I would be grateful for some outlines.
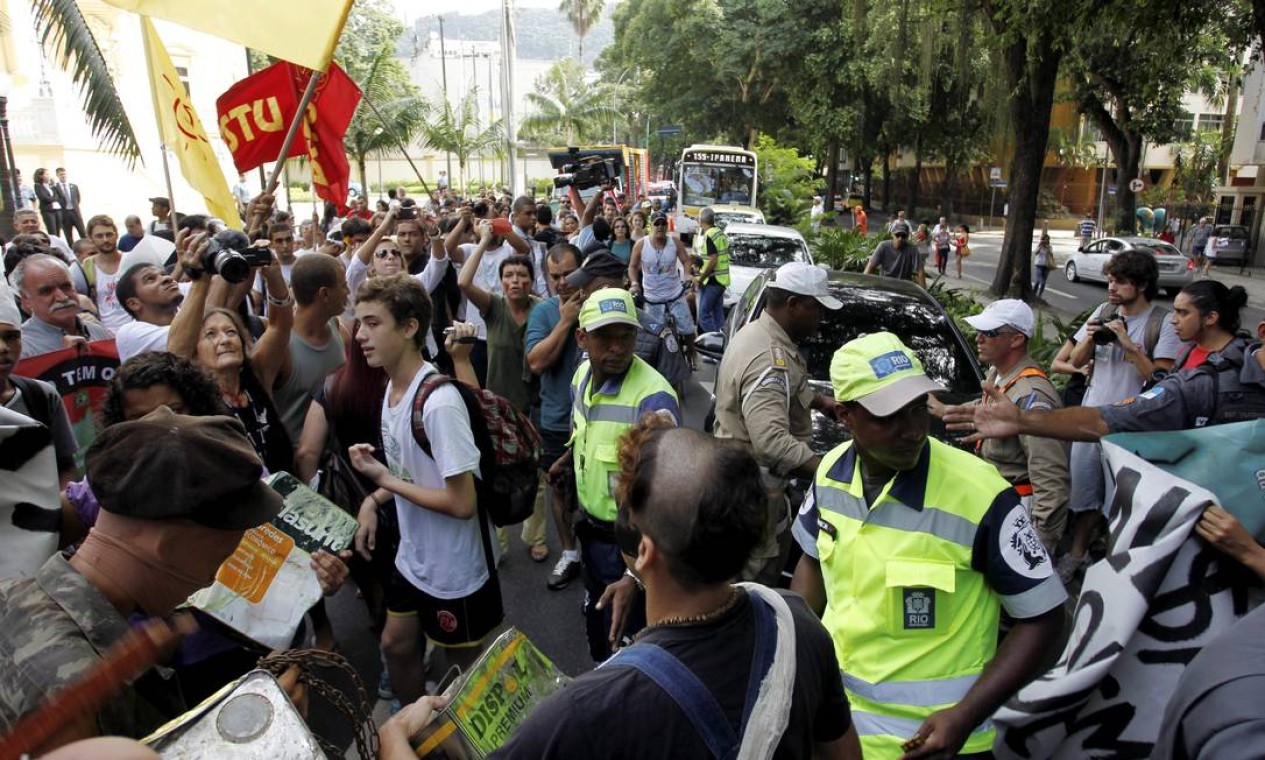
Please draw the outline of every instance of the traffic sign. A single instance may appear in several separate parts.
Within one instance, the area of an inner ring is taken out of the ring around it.
[[[1133,178],[1129,183],[1129,188],[1132,192],[1136,193],[1142,191],[1144,187],[1144,183],[1142,179],[1138,178]]]
[[[1001,180],[1002,174],[1000,167],[992,167],[990,170],[990,182],[996,182]]]
[[[990,186],[994,188],[1005,188],[1007,185],[1006,181],[998,178],[990,181]]]
[[[1107,194],[1112,196],[1116,195],[1117,191],[1117,186],[1113,184],[1107,186]]]
[[[677,136],[683,133],[682,127],[678,125],[665,125],[658,128],[657,133],[660,136]]]

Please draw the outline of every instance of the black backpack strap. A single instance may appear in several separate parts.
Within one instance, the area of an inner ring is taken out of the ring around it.
[[[51,430],[54,426],[53,409],[49,398],[41,384],[31,379],[11,374],[10,379],[19,390],[26,406],[34,419],[43,424]]]

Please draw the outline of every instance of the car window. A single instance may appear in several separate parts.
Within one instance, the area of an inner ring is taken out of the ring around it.
[[[792,261],[808,261],[807,249],[799,240],[792,238],[780,238],[741,234],[728,234],[731,265],[765,268],[775,268]]]
[[[1151,243],[1150,247],[1158,251],[1159,255],[1170,256],[1180,256],[1182,255],[1179,249],[1172,245],[1165,243]]]
[[[1102,251],[1104,245],[1102,241],[1097,241],[1092,243],[1091,243],[1083,249],[1083,252],[1088,254],[1099,253]]]
[[[1117,251],[1124,250],[1125,246],[1122,242],[1114,240],[1106,242],[1106,249],[1110,251]]]
[[[911,297],[888,292],[854,290],[844,296],[844,307],[836,311],[826,311],[819,334],[800,345],[813,380],[828,382],[830,362],[836,350],[845,343],[859,336],[880,330],[891,331],[916,353],[930,377],[956,394],[980,394],[980,382],[973,363],[950,325],[949,318],[936,308]]]
[[[1228,227],[1217,227],[1214,232],[1214,236],[1227,238],[1235,240],[1243,240],[1247,238],[1247,232],[1245,227],[1230,226]]]

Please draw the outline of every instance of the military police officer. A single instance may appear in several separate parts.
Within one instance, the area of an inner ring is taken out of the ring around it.
[[[789,476],[811,478],[820,459],[809,446],[812,429],[810,409],[819,409],[835,415],[834,399],[814,393],[808,385],[807,367],[797,344],[817,333],[825,309],[839,309],[842,304],[829,293],[826,271],[810,264],[795,262],[780,266],[766,291],[765,309],[758,319],[739,330],[727,347],[716,377],[715,436],[736,439],[749,447],[758,462],[769,503],[764,536],[744,570],[743,579],[774,585],[781,570],[779,534],[785,534],[787,512],[786,481]]]
[[[730,283],[730,267],[729,242],[722,230],[715,226],[715,215],[711,206],[702,210],[699,215],[699,230],[695,239],[696,252],[703,262],[697,279],[701,286],[698,307],[698,325],[701,332],[719,331],[724,323],[723,297]]]
[[[1034,436],[1014,436],[1007,438],[980,442],[977,452],[982,458],[996,466],[1001,475],[1012,484],[1030,513],[1033,526],[1052,556],[1065,530],[1069,485],[1068,452],[1066,445],[1056,440]],[[1035,319],[1031,308],[1020,299],[1002,299],[992,303],[980,314],[965,319],[977,331],[976,342],[981,362],[991,365],[987,379],[1024,410],[1047,411],[1062,407],[1059,395],[1045,372],[1028,354],[1028,343],[1035,330]]]

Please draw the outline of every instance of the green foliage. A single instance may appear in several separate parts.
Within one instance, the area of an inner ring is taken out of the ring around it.
[[[780,147],[772,137],[761,135],[755,144],[760,174],[757,201],[769,224],[793,225],[803,220],[809,211],[815,184],[813,160],[801,157],[795,148]]]
[[[504,144],[503,123],[499,120],[485,127],[480,125],[477,116],[478,87],[471,89],[456,107],[446,102],[420,129],[421,139],[432,148],[450,153],[458,160],[461,179],[453,184],[459,188],[466,184],[465,169],[471,156],[484,151],[495,151],[499,156]]]
[[[527,103],[534,110],[521,121],[519,132],[520,139],[546,146],[574,146],[597,141],[608,129],[616,114],[602,90],[585,84],[583,67],[576,59],[564,58],[556,62],[534,82],[534,91],[527,94]]]
[[[984,307],[975,299],[973,292],[949,288],[942,279],[936,279],[927,287],[927,292],[941,304],[960,330],[965,334],[970,335],[973,330],[965,321],[966,317],[973,316],[982,312]]]
[[[53,52],[56,64],[68,69],[74,84],[79,90],[83,109],[93,136],[100,141],[102,149],[123,159],[130,169],[140,157],[140,149],[127,113],[112,79],[110,71],[89,25],[75,0],[31,0],[34,22],[42,47]]]
[[[870,256],[878,242],[878,238],[864,235],[852,228],[823,227],[815,231],[802,229],[815,262],[825,264],[831,268],[843,271],[862,272]]]
[[[578,56],[582,61],[584,40],[594,26],[599,23],[603,14],[605,4],[604,0],[560,0],[559,11],[565,15],[567,20],[579,40]]]
[[[1217,182],[1217,163],[1223,148],[1223,138],[1220,132],[1200,130],[1193,135],[1190,140],[1176,145],[1174,149],[1174,188],[1181,197],[1179,202],[1200,203],[1210,203],[1213,199],[1213,190]]]

